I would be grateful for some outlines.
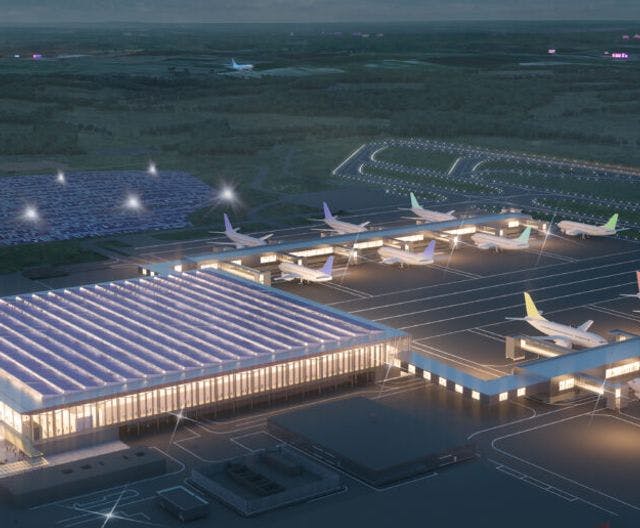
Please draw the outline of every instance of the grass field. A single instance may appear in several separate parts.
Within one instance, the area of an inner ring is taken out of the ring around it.
[[[97,262],[107,259],[95,252],[83,248],[79,241],[70,241],[29,244],[25,244],[17,246],[0,247],[0,273],[9,273],[33,267],[45,267],[88,262]]]
[[[449,170],[457,158],[457,156],[444,152],[421,150],[423,149],[418,149],[395,147],[389,147],[375,155],[377,160],[397,163],[413,167],[422,167],[445,172]]]
[[[214,186],[233,183],[240,198],[233,216],[251,224],[258,209],[261,213],[259,225],[272,226],[283,222],[282,214],[296,220],[305,214],[277,204],[292,194],[331,188],[345,184],[329,174],[359,144],[385,137],[422,137],[628,165],[640,165],[638,61],[615,63],[604,58],[600,51],[616,46],[633,54],[640,50],[639,43],[619,44],[619,34],[632,31],[623,23],[519,23],[454,24],[365,24],[372,39],[352,34],[365,28],[351,24],[323,25],[156,26],[150,25],[76,27],[71,40],[68,28],[4,28],[0,36],[0,130],[0,174],[25,174],[66,169],[140,169],[152,158],[161,169],[187,170]],[[400,149],[380,153],[382,159],[446,170],[450,156]],[[195,229],[158,235],[172,239],[196,236],[208,229],[218,230],[222,208],[193,213]],[[238,61],[255,63],[258,76],[231,75],[225,66],[233,55]],[[39,256],[52,262],[82,258],[73,243],[61,244],[59,257]],[[36,50],[44,55],[44,60],[12,59],[13,52],[28,57]],[[550,63],[546,51],[550,42],[562,50]],[[471,182],[463,192],[480,192]]]

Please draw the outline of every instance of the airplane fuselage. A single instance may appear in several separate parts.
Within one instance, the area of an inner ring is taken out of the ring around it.
[[[378,249],[378,253],[382,260],[382,263],[387,264],[395,264],[421,266],[431,264],[435,261],[433,259],[425,258],[422,253],[416,253],[387,246],[383,246]]]
[[[605,227],[570,221],[565,220],[558,223],[557,226],[564,234],[571,236],[610,236],[616,234],[616,230],[607,228]]]
[[[358,233],[367,231],[367,227],[342,221],[338,220],[334,218],[325,218],[323,221],[334,231],[339,234],[345,234]]]
[[[476,233],[471,236],[471,240],[475,243],[478,248],[483,249],[492,249],[492,248],[504,250],[522,250],[530,248],[528,242],[523,242],[515,238],[514,239],[483,233]]]
[[[552,321],[545,319],[539,319],[528,317],[525,319],[528,323],[539,331],[548,336],[565,338],[568,342],[584,347],[588,348],[605,345],[607,342],[604,338],[597,334]]]
[[[267,244],[266,240],[239,233],[235,231],[225,231],[225,235],[235,244],[237,248],[263,246]]]
[[[326,282],[332,280],[332,276],[319,270],[314,269],[293,263],[287,262],[283,262],[278,265],[280,270],[285,277],[292,277],[284,280],[290,280],[299,279],[300,281],[317,282]]]
[[[436,211],[425,209],[421,207],[412,207],[410,210],[414,215],[420,219],[430,222],[436,222],[454,220],[457,218],[452,214],[448,213],[444,213]]]

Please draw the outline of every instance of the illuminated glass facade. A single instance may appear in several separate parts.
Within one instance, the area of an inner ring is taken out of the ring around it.
[[[117,426],[161,416],[163,414],[206,407],[263,394],[293,389],[301,389],[307,385],[320,382],[325,382],[381,367],[394,357],[400,347],[408,345],[405,337],[389,341],[357,347],[316,356],[158,388],[29,414],[20,415],[5,406],[0,407],[3,420],[34,443],[89,431],[93,429]]]

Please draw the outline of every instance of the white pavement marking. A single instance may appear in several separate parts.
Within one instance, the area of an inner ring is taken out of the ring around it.
[[[535,426],[499,437],[493,439],[490,446],[497,452],[559,478],[613,501],[621,504],[634,510],[640,511],[640,507],[614,496],[575,480],[525,459],[496,446],[496,443],[508,438],[547,427],[560,423],[566,422],[577,418],[589,415],[599,417],[603,416],[620,420],[631,424],[636,427],[640,427],[640,425],[611,415],[598,415],[593,410],[580,414]]]
[[[494,288],[541,280],[592,271],[600,270],[604,268],[626,264],[637,263],[639,259],[633,259],[620,262],[608,263],[600,266],[596,266],[577,270],[565,271],[538,277],[527,277],[522,279],[468,289],[457,293],[468,293],[481,291]],[[364,308],[350,311],[350,313],[355,313],[407,304],[409,302],[416,302],[424,300],[428,300],[451,296],[455,294],[449,293],[428,296],[380,305],[375,306],[371,308]],[[439,283],[410,289],[399,290],[371,296],[374,298],[413,292],[443,286]],[[537,270],[546,268],[560,266],[556,264],[537,268],[530,268],[510,271],[505,273],[487,276],[483,276],[482,279],[489,279],[510,274],[529,271],[533,269]],[[479,279],[470,279],[467,281],[459,281],[455,284],[460,284],[477,280]],[[331,304],[335,305],[351,301],[340,301]]]
[[[474,313],[451,317],[433,321],[429,321],[401,327],[398,329],[405,330],[455,320],[502,311],[506,309],[517,308],[523,305],[520,303],[515,305],[510,305],[495,309],[479,311]],[[633,284],[632,282],[625,282],[620,284],[610,285],[605,287],[588,290],[575,293],[548,298],[541,301],[544,302],[567,298],[590,293],[612,289]],[[375,319],[373,320],[377,322],[389,319],[394,317],[387,317],[389,318]],[[414,312],[415,313],[420,313],[431,310],[427,309],[422,311]],[[467,303],[459,303],[459,305],[465,305],[471,302]],[[504,297],[508,295],[498,296],[499,297]]]

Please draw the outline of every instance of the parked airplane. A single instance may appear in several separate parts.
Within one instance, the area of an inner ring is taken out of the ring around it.
[[[249,71],[254,69],[254,65],[252,64],[242,64],[236,63],[235,59],[233,58],[232,57],[230,68],[236,71]]]
[[[366,222],[359,224],[350,223],[338,220],[331,212],[326,202],[323,202],[324,217],[321,221],[328,225],[331,230],[338,234],[346,234],[363,232],[367,231],[366,227],[370,222]],[[328,231],[325,229],[319,229],[322,231]]]
[[[580,236],[583,238],[587,236],[608,236],[615,235],[620,229],[616,230],[619,215],[616,213],[604,224],[600,226],[565,220],[558,223],[557,225],[564,234],[571,236]]]
[[[640,299],[640,271],[636,271],[636,278],[638,286],[638,292],[634,294],[621,294],[622,297],[631,297]]]
[[[571,348],[573,343],[587,348],[601,346],[607,344],[607,340],[597,334],[588,331],[594,322],[591,319],[576,328],[563,324],[550,321],[543,317],[536,307],[530,295],[526,291],[524,294],[526,310],[526,317],[521,318],[515,317],[507,317],[508,320],[516,320],[525,321],[538,330],[547,335],[543,339],[551,340],[560,346]]]
[[[425,250],[417,253],[387,246],[383,246],[378,249],[378,253],[381,258],[381,263],[390,265],[393,264],[400,264],[400,266],[409,265],[422,266],[434,263],[435,240],[431,240]]]
[[[430,222],[438,222],[443,221],[454,220],[457,218],[453,215],[454,209],[446,213],[425,209],[418,202],[413,192],[410,192],[410,199],[411,205],[410,209],[402,208],[399,210],[407,211],[411,211],[416,217],[403,217],[403,218],[412,220],[421,219]]]
[[[522,233],[516,238],[511,238],[483,233],[476,233],[471,236],[471,239],[479,249],[495,249],[496,251],[503,250],[520,250],[529,248],[529,239],[531,231],[531,227],[526,227]]]
[[[232,241],[231,243],[219,242],[214,243],[218,245],[234,245],[238,248],[249,247],[262,246],[267,244],[267,240],[273,236],[273,233],[260,237],[255,237],[238,233],[239,228],[233,228],[233,227],[226,213],[223,214],[224,219],[225,231],[221,232],[209,232],[213,234],[224,234]]]
[[[324,282],[332,280],[332,272],[334,257],[331,255],[320,269],[316,269],[290,262],[283,262],[278,265],[282,273],[278,280],[290,281],[299,279],[301,283],[305,282]]]
[[[634,393],[636,398],[640,398],[640,378],[636,378],[627,382],[628,385]]]

